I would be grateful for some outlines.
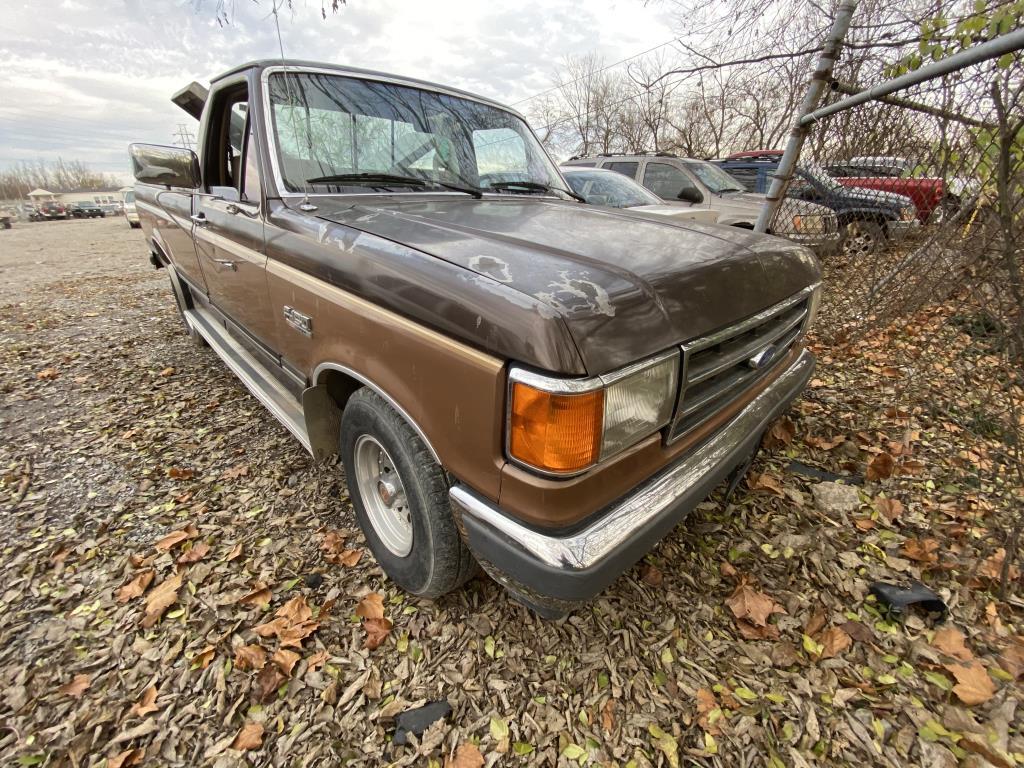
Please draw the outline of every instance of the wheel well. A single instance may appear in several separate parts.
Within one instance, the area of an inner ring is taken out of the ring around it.
[[[738,228],[752,231],[755,226],[747,222],[738,222],[731,225],[732,226]]]
[[[354,392],[365,385],[353,377],[343,372],[332,369],[327,369],[320,376],[315,385],[326,387],[327,393],[340,410],[343,410],[348,400]]]

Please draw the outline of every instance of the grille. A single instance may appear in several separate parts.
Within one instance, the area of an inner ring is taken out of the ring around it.
[[[809,292],[805,291],[732,326],[682,345],[683,357],[683,375],[679,406],[669,434],[669,440],[675,440],[726,406],[777,365],[785,356],[801,334],[808,310]],[[758,365],[752,364],[751,360],[768,349],[773,353]]]

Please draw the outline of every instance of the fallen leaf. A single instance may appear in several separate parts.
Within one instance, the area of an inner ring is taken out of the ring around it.
[[[176,602],[178,597],[178,590],[181,586],[183,577],[181,572],[167,578],[156,587],[150,591],[145,600],[145,614],[141,622],[142,628],[149,628],[155,625],[169,606]]]
[[[745,620],[758,627],[766,626],[768,617],[774,613],[785,613],[784,609],[770,597],[753,589],[748,583],[740,583],[725,602],[737,619]]]
[[[360,601],[355,610],[355,615],[362,618],[369,619],[380,619],[384,618],[383,598],[379,593],[371,592]]]
[[[875,508],[879,513],[890,522],[894,522],[902,513],[904,509],[903,505],[899,500],[883,497],[877,497],[874,501]]]
[[[821,633],[820,642],[823,649],[820,658],[823,660],[837,657],[852,645],[852,639],[850,635],[840,627],[833,626],[826,629]]]
[[[601,720],[602,726],[606,733],[611,734],[614,728],[614,707],[615,709],[614,699],[609,697],[605,702],[601,710]]]
[[[696,692],[697,724],[706,732],[719,735],[721,731],[719,723],[722,717],[722,711],[714,694],[710,689],[700,688]]]
[[[60,374],[58,370],[54,368],[46,368],[36,374],[36,378],[40,380],[51,380],[57,378]]]
[[[363,554],[363,549],[349,549],[343,551],[337,558],[337,562],[347,567],[354,567],[360,560]]]
[[[159,375],[162,377],[169,377],[175,373],[175,367],[168,367],[160,371]]]
[[[280,669],[283,674],[290,676],[295,664],[301,659],[301,655],[293,651],[285,649],[279,649],[272,656],[271,661]]]
[[[867,466],[866,477],[867,481],[874,481],[886,479],[892,476],[895,466],[893,457],[889,453],[883,452],[876,455]]]
[[[195,525],[189,523],[184,529],[178,530],[171,533],[164,537],[155,544],[156,549],[165,551],[169,550],[181,542],[198,537],[198,531]]]
[[[818,606],[809,618],[804,627],[804,633],[813,637],[824,628],[827,622],[827,615],[822,607]]]
[[[107,758],[105,768],[130,768],[130,766],[138,765],[144,756],[144,750],[141,748],[132,748]]]
[[[231,745],[232,749],[243,751],[261,748],[264,731],[264,724],[249,721],[245,723],[235,738]]]
[[[466,742],[458,747],[453,756],[446,761],[445,768],[483,768],[485,761],[477,746],[469,742]]]
[[[938,560],[938,551],[940,543],[937,539],[931,538],[924,539],[907,539],[903,544],[900,551],[908,558],[917,562],[926,563],[936,563]]]
[[[171,478],[184,480],[191,479],[194,475],[194,470],[188,468],[170,467],[167,471],[167,475]]]
[[[91,677],[87,674],[76,674],[72,680],[62,686],[58,690],[58,694],[69,696],[73,698],[80,698],[89,687],[91,683]]]
[[[226,557],[224,562],[230,562],[236,559],[242,555],[243,549],[243,543],[238,541],[230,551]]]
[[[974,657],[970,649],[966,647],[964,634],[957,628],[949,625],[937,630],[930,644],[943,653],[963,661],[971,661]]]
[[[179,557],[177,561],[178,564],[191,564],[201,560],[210,552],[210,547],[204,542],[199,542],[186,552]]]
[[[750,489],[754,491],[761,490],[768,491],[780,497],[784,496],[785,494],[780,481],[767,473],[749,473],[747,480],[747,484]]]
[[[790,445],[796,434],[796,425],[787,417],[783,417],[775,421],[768,431],[766,441],[769,449],[773,449]]]
[[[249,645],[241,646],[235,649],[234,666],[240,670],[262,670],[266,662],[266,655],[264,650],[260,645]]]
[[[1006,555],[1005,548],[999,548],[990,556],[984,561],[978,572],[982,577],[994,580],[999,580],[1002,576],[1002,569]],[[1015,580],[1020,577],[1020,572],[1016,565],[1011,564],[1008,570],[1008,576],[1009,580]]]
[[[312,617],[312,611],[303,595],[297,595],[279,608],[275,615],[279,617],[284,618],[291,624],[300,624],[310,620]]]
[[[157,689],[155,685],[151,685],[144,690],[139,700],[133,705],[129,711],[130,715],[141,717],[153,712],[159,711],[159,707],[155,705],[155,703],[158,693]]]
[[[957,684],[953,687],[953,691],[962,702],[970,706],[986,702],[993,696],[996,690],[991,678],[983,665],[978,660],[966,665],[958,664],[948,664],[943,667],[951,672],[957,680]]]
[[[254,589],[237,600],[238,604],[266,606],[271,602],[272,597],[272,593],[268,586],[262,581],[257,581],[253,588]]]
[[[206,669],[209,665],[215,655],[215,650],[214,646],[207,646],[193,657],[192,662],[193,668]]]
[[[364,646],[367,650],[374,650],[382,644],[388,635],[393,625],[389,619],[385,618],[369,618],[364,620],[363,625],[367,635]]]
[[[657,725],[652,723],[648,727],[648,731],[654,741],[654,746],[664,754],[667,761],[671,768],[679,768],[678,745],[677,741],[671,734],[664,731]]]
[[[309,657],[307,661],[308,668],[312,670],[316,670],[326,662],[331,655],[325,650],[321,650]]]
[[[647,584],[653,586],[660,586],[663,582],[663,572],[652,564],[646,562],[641,564],[640,571],[641,579]]]
[[[254,692],[258,701],[262,703],[265,703],[275,696],[281,685],[286,682],[288,678],[280,672],[276,665],[271,664],[263,667],[256,678],[254,686]]]
[[[151,568],[138,572],[133,579],[118,590],[116,597],[117,601],[122,603],[127,602],[143,594],[155,577],[155,573]]]
[[[237,479],[240,477],[248,475],[249,469],[248,465],[243,464],[225,470],[221,475],[221,479],[226,479],[230,480]]]

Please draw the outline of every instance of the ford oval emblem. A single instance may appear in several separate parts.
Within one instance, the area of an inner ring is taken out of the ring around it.
[[[753,356],[747,360],[747,364],[751,369],[758,370],[762,369],[769,365],[775,357],[777,352],[777,347],[773,345],[769,345],[759,351]]]

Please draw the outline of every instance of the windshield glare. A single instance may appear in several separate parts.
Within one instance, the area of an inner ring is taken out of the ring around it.
[[[566,186],[525,122],[510,112],[465,98],[402,85],[329,74],[287,72],[274,74],[269,78],[269,95],[277,155],[286,190],[299,193],[311,189],[363,194],[384,188],[408,192],[418,188],[385,183],[322,182],[310,183],[308,179],[343,174],[386,174],[488,189],[503,182],[529,182],[562,190]]]
[[[586,171],[566,171],[565,177],[573,191],[585,198],[587,203],[618,208],[625,208],[646,205],[664,205],[663,201],[652,193],[621,174],[611,171],[590,170]]]
[[[800,170],[810,179],[820,185],[832,190],[843,189],[842,185],[838,182],[820,166],[812,163],[805,163],[800,165]]]
[[[726,192],[743,192],[747,191],[743,184],[719,167],[711,163],[702,161],[688,161],[687,166],[713,194],[720,194]]]

